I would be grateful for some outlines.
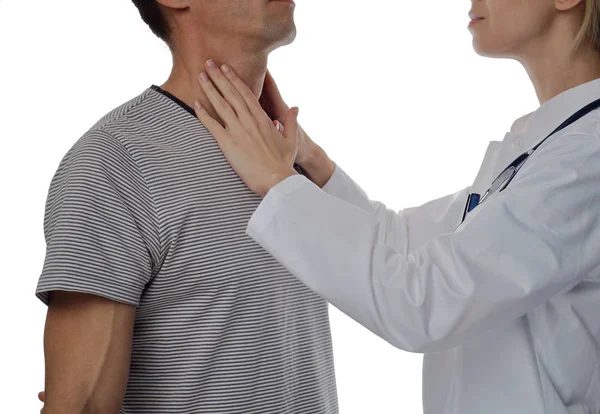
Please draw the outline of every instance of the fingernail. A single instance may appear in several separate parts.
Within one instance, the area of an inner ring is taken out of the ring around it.
[[[212,69],[216,68],[217,66],[213,60],[211,59],[207,61],[207,66]]]
[[[223,72],[228,74],[231,73],[231,69],[225,64],[224,63],[221,67],[221,68]]]
[[[207,76],[203,71],[199,76],[200,80],[204,82],[208,82],[208,78]]]
[[[195,100],[197,101],[194,101],[194,105],[196,109],[200,111],[201,109],[202,111],[202,106],[199,101]]]

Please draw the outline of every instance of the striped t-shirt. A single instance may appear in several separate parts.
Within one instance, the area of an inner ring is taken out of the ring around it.
[[[44,228],[48,250],[36,294],[46,305],[49,290],[80,291],[137,306],[129,380],[121,413],[338,413],[327,303],[303,285],[245,233],[247,223],[262,199],[250,191],[227,162],[216,142],[187,105],[155,85],[104,116],[74,144],[62,160],[51,183],[46,204]]]

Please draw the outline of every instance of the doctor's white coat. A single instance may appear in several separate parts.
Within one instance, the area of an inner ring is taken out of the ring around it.
[[[600,414],[600,110],[596,110],[549,138],[527,161],[506,190],[496,193],[470,213],[458,228],[469,191],[483,194],[497,175],[518,156],[534,146],[579,109],[600,97],[600,78],[564,92],[542,105],[538,110],[517,120],[503,141],[490,142],[480,171],[471,187],[421,206],[396,212],[371,199],[338,165],[330,181],[321,189],[300,174],[288,178],[270,190],[248,223],[247,232],[300,280],[346,314],[398,348],[424,353],[423,396],[425,414],[457,413],[490,414]],[[394,191],[403,191],[401,181]]]

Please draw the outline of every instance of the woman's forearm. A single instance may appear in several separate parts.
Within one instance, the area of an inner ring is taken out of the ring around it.
[[[335,169],[335,164],[328,156],[322,148],[315,143],[313,148],[310,152],[305,161],[299,164],[305,173],[306,176],[314,183],[321,188],[329,181]]]

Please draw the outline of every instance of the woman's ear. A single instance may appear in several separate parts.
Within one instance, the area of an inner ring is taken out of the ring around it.
[[[567,11],[573,9],[578,6],[580,5],[584,5],[586,3],[582,0],[554,0],[555,6],[557,10],[563,11]]]

